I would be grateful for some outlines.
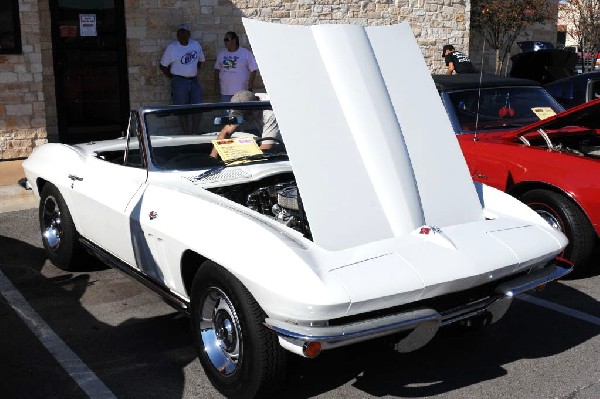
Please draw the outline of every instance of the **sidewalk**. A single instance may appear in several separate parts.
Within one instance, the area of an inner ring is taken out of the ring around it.
[[[19,185],[19,180],[25,178],[24,172],[22,168],[22,164],[23,160],[3,161],[0,160],[0,213],[28,209],[37,207],[37,200],[31,190],[27,190]]]

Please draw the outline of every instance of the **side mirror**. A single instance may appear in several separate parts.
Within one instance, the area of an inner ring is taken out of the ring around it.
[[[231,116],[215,117],[214,121],[214,125],[221,126],[225,125],[236,124],[238,125],[243,123],[244,119],[242,115],[234,115],[236,116]]]

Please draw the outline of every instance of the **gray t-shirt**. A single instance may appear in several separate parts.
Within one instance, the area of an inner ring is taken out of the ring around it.
[[[261,111],[257,111],[255,116],[250,116],[244,120],[244,122],[237,127],[236,131],[251,133],[259,135],[263,138],[272,138],[282,140],[278,124],[273,111],[271,110],[265,110]],[[266,140],[261,143],[276,145],[280,143],[273,140]]]
[[[262,113],[262,138],[274,138],[280,140],[278,142],[271,140],[266,140],[262,142],[266,144],[271,144],[275,145],[281,143],[281,136],[278,124],[275,117],[273,110],[264,110]]]

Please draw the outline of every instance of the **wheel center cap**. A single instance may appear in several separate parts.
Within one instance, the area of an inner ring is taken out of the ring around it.
[[[216,333],[218,340],[222,342],[223,349],[229,351],[235,349],[235,339],[236,341],[235,330],[233,324],[227,312],[220,310],[222,311],[218,311],[215,317],[215,327]]]

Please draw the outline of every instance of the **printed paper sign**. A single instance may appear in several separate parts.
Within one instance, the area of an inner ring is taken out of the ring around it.
[[[255,142],[253,138],[247,137],[243,138],[237,138],[218,140],[212,140],[213,143],[219,155],[224,162],[243,157],[257,155],[263,153]],[[245,163],[250,161],[241,160],[230,164],[231,165]]]
[[[536,108],[532,108],[532,110],[540,120],[542,120],[552,116],[556,115],[555,111],[554,111],[549,107],[534,107]]]
[[[96,21],[96,14],[79,14],[80,26],[80,36],[84,37],[85,36],[97,36]]]

